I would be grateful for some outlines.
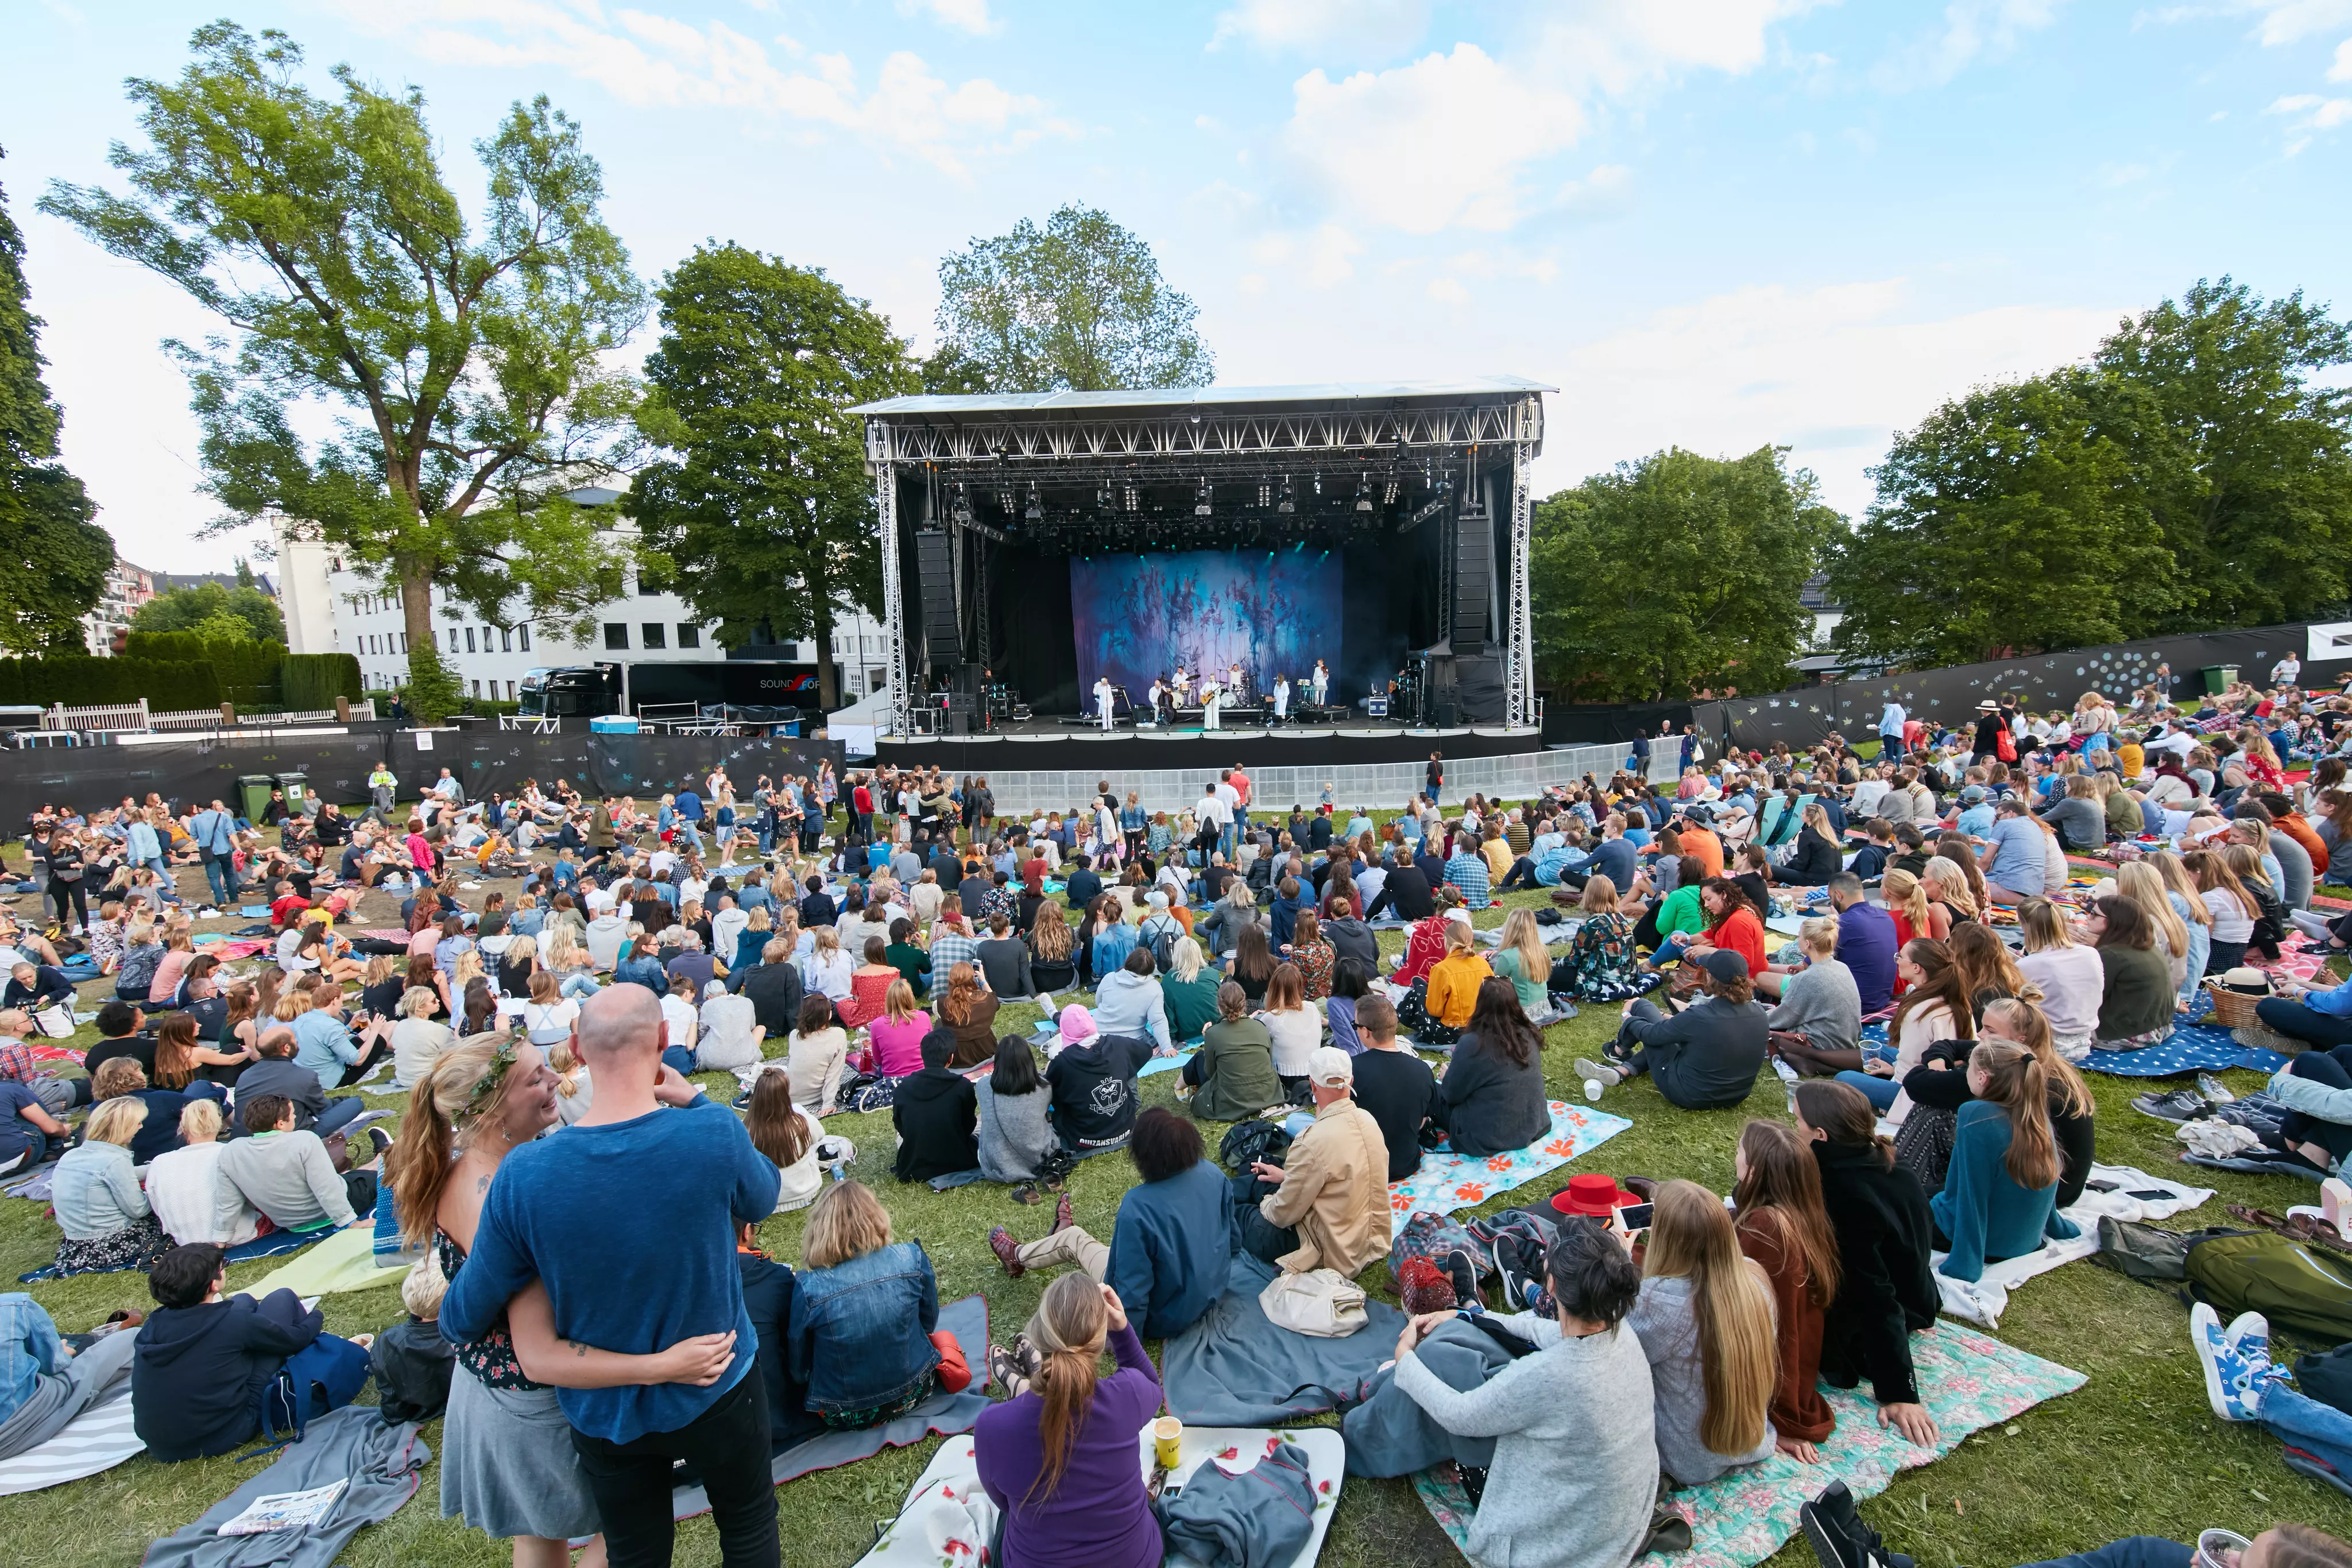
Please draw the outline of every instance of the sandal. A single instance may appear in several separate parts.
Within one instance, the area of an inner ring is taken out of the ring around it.
[[[1042,1196],[1034,1183],[1024,1183],[1015,1188],[1011,1195],[1014,1201],[1025,1206],[1034,1206],[1042,1201]]]

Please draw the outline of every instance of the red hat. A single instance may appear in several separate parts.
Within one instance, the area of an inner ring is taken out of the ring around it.
[[[1643,1201],[1637,1195],[1620,1187],[1613,1177],[1604,1174],[1594,1173],[1571,1176],[1566,1188],[1554,1196],[1550,1203],[1555,1210],[1565,1215],[1580,1215],[1606,1219],[1618,1208]]]

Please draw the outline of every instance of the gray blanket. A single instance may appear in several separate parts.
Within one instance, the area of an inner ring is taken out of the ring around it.
[[[1414,1474],[1446,1459],[1481,1469],[1492,1466],[1495,1439],[1455,1436],[1438,1425],[1414,1400],[1395,1386],[1392,1369],[1378,1374],[1370,1398],[1349,1411],[1343,1420],[1348,1474],[1389,1479]],[[1437,1327],[1416,1350],[1423,1364],[1449,1386],[1465,1392],[1479,1387],[1510,1364],[1510,1354],[1489,1334],[1460,1320]]]
[[[1161,1366],[1168,1410],[1194,1426],[1268,1427],[1361,1400],[1381,1364],[1391,1358],[1405,1321],[1400,1310],[1377,1301],[1368,1301],[1369,1323],[1345,1339],[1300,1335],[1270,1323],[1257,1301],[1275,1268],[1242,1252],[1233,1258],[1226,1291],[1194,1325],[1162,1345]]]
[[[1295,1561],[1312,1538],[1317,1502],[1307,1452],[1286,1442],[1254,1467],[1239,1475],[1229,1475],[1213,1463],[1202,1465],[1181,1492],[1154,1505],[1163,1531],[1168,1564],[1214,1564],[1218,1568],[1282,1568]]]
[[[952,1435],[971,1430],[991,1402],[986,1396],[988,1318],[985,1299],[975,1294],[941,1306],[938,1327],[957,1338],[974,1381],[961,1394],[938,1393],[906,1415],[875,1427],[844,1431],[828,1430],[793,1447],[772,1459],[772,1477],[777,1485],[815,1471],[835,1468],[873,1457],[887,1448],[907,1447],[933,1435]],[[674,1519],[683,1520],[709,1511],[709,1502],[703,1488],[697,1486],[673,1489]]]
[[[417,1489],[419,1473],[431,1457],[414,1423],[386,1426],[375,1406],[345,1406],[308,1423],[302,1440],[286,1446],[273,1461],[184,1530],[150,1545],[143,1568],[329,1568],[362,1527],[389,1518]],[[227,1537],[215,1534],[216,1526],[236,1516],[259,1497],[310,1490],[341,1479],[350,1483],[320,1523],[306,1529]]]

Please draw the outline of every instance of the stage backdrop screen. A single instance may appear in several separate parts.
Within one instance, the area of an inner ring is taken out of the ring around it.
[[[1283,549],[1270,556],[1261,551],[1211,551],[1070,559],[1071,595],[1081,706],[1091,709],[1093,685],[1105,673],[1140,706],[1154,676],[1181,664],[1195,677],[1239,663],[1264,693],[1280,672],[1298,686],[1320,657],[1336,674],[1341,670],[1342,573],[1339,559],[1311,550]]]

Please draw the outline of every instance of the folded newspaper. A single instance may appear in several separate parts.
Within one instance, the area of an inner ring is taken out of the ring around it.
[[[216,1533],[223,1536],[253,1534],[309,1528],[325,1520],[349,1482],[340,1479],[329,1485],[307,1490],[258,1497],[239,1514],[218,1525]]]

